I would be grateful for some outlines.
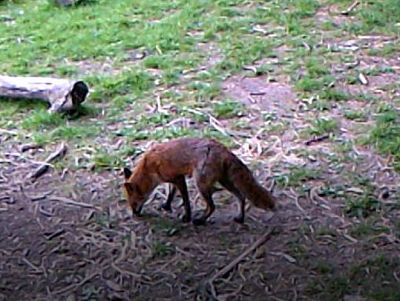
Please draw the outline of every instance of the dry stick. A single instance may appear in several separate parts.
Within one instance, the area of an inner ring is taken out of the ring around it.
[[[100,274],[99,272],[96,272],[86,277],[80,282],[76,284],[72,284],[64,288],[54,292],[51,293],[55,294],[62,294],[67,292],[71,290],[74,291],[84,284]]]
[[[33,202],[42,200],[46,198],[48,196],[53,192],[52,190],[50,191],[45,192],[41,195],[28,195],[26,194],[22,185],[20,185],[19,188],[22,195],[26,198]]]
[[[360,1],[356,1],[352,3],[346,10],[341,12],[342,15],[347,15],[351,13],[360,3]]]
[[[305,142],[305,145],[310,145],[317,142],[320,142],[329,138],[329,135],[325,134],[327,135],[317,136],[319,137],[314,137],[310,139]]]
[[[17,132],[5,129],[0,129],[0,134],[6,134],[14,136],[18,135],[18,134]]]
[[[39,268],[32,263],[25,257],[23,257],[22,260],[24,262],[30,267],[37,272],[43,272],[39,269],[41,268]]]
[[[56,196],[52,196],[48,198],[51,201],[56,201],[64,203],[68,205],[73,205],[85,208],[97,209],[99,210],[100,208],[95,206],[91,204],[79,202],[63,197]]]
[[[256,241],[247,249],[230,263],[222,269],[217,272],[210,278],[209,283],[211,283],[221,276],[225,275],[228,272],[232,269],[249,254],[260,246],[272,237],[272,233],[274,232],[274,228],[271,229],[271,230],[267,232]]]
[[[49,164],[52,160],[53,161],[59,157],[63,157],[65,154],[67,150],[67,147],[65,143],[61,143],[61,144],[57,150],[49,155],[46,159],[44,163],[36,169],[33,173],[29,175],[30,178],[34,180],[38,178],[42,175],[48,170]]]
[[[25,144],[20,147],[20,151],[23,152],[25,152],[32,149],[36,149],[42,147],[38,144],[34,144],[32,143],[30,144]]]

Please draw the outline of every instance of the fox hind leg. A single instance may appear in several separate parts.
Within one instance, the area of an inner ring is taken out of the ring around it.
[[[195,172],[194,174],[195,182],[200,194],[206,203],[206,209],[202,216],[193,220],[194,225],[202,225],[206,223],[206,221],[209,217],[214,212],[215,208],[214,202],[212,198],[212,194],[217,190],[214,187],[215,179],[206,176],[214,173],[211,171],[203,170],[202,169],[203,173],[199,173]]]
[[[245,198],[241,192],[234,186],[232,182],[227,179],[224,179],[219,181],[221,185],[234,195],[239,201],[239,213],[238,215],[234,217],[234,221],[238,223],[244,223],[245,211]]]

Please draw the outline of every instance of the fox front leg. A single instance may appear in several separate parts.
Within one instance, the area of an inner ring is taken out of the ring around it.
[[[171,204],[176,194],[176,190],[177,190],[176,186],[172,184],[169,184],[168,186],[169,190],[168,194],[167,199],[161,206],[161,208],[168,212],[172,212],[172,209]]]
[[[175,182],[174,182],[182,197],[185,212],[182,218],[182,221],[186,223],[191,221],[191,209],[188,191],[187,188],[186,181],[184,176],[182,176],[177,178]]]

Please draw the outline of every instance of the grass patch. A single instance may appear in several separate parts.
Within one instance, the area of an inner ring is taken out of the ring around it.
[[[49,128],[58,126],[65,122],[65,120],[58,114],[53,114],[48,112],[44,110],[40,110],[36,112],[33,112],[31,116],[27,117],[22,123],[22,128],[27,129],[41,130]]]
[[[303,185],[309,181],[318,179],[320,177],[321,173],[320,171],[316,169],[312,169],[305,167],[292,167],[288,173],[281,175],[275,177],[276,180],[278,185],[282,187],[298,187]]]
[[[398,257],[391,257],[383,254],[360,261],[351,263],[339,272],[334,270],[328,273],[320,275],[309,283],[305,291],[307,295],[319,300],[326,300],[331,301],[338,300],[342,300],[345,295],[359,295],[369,300],[385,301],[388,300],[392,301],[399,300],[400,294],[397,288],[398,286],[397,280],[393,276],[396,272],[400,263]]]
[[[299,80],[295,83],[295,87],[299,90],[301,90],[305,92],[313,92],[322,90],[323,88],[328,86],[330,83],[334,82],[334,78],[333,77],[329,75],[325,75],[320,78],[314,78],[310,76],[306,76]]]
[[[94,166],[95,170],[99,171],[102,170],[107,170],[112,169],[121,168],[124,166],[123,159],[120,155],[119,153],[110,153],[109,151],[102,149],[98,149],[94,155],[92,159],[92,162]]]
[[[375,212],[379,211],[381,207],[381,204],[378,199],[374,197],[374,196],[367,193],[361,196],[349,199],[346,203],[345,211],[348,216],[353,217],[353,216],[358,217],[364,217],[364,218],[369,216]]]
[[[398,44],[392,43],[391,44],[387,44],[385,45],[381,48],[373,48],[368,50],[368,54],[372,56],[388,57],[394,55],[400,51],[400,47]]]
[[[319,118],[313,121],[312,120],[311,128],[306,132],[310,135],[321,136],[321,135],[331,133],[337,130],[339,126],[337,120],[329,118]]]
[[[147,91],[152,87],[153,83],[152,77],[148,73],[141,71],[132,70],[121,73],[114,76],[99,76],[89,77],[86,79],[89,84],[94,87],[94,91],[89,98],[93,101],[100,101],[100,102],[109,100],[109,99],[119,95],[130,94],[136,96],[141,96],[143,92]]]
[[[67,140],[78,139],[82,139],[90,137],[94,137],[101,132],[101,128],[94,126],[70,126],[66,125],[68,126],[63,126],[57,128],[51,132],[51,137],[54,139],[63,139]]]
[[[348,110],[344,112],[344,117],[350,120],[359,121],[366,121],[368,120],[368,116],[362,111]]]
[[[230,100],[224,100],[226,101],[219,102],[214,104],[213,109],[214,114],[218,117],[227,118],[229,118],[237,116],[242,113],[244,108],[243,104],[236,101]]]
[[[156,232],[160,233],[167,236],[173,236],[177,235],[182,231],[183,227],[182,223],[179,219],[176,221],[169,220],[164,218],[157,220],[157,222],[152,224],[152,229]]]
[[[325,89],[320,94],[320,98],[325,99],[329,101],[335,101],[337,102],[344,101],[348,100],[350,96],[345,92],[341,91],[337,89]]]
[[[155,241],[152,246],[152,257],[155,258],[161,258],[172,254],[175,252],[174,249],[170,243],[166,243],[159,241]]]
[[[367,142],[373,145],[377,148],[380,153],[387,155],[391,155],[393,158],[393,165],[396,171],[400,172],[400,115],[398,111],[388,107],[387,111],[382,113],[377,117],[376,124],[370,132],[368,137]]]
[[[360,238],[364,238],[369,236],[378,235],[382,233],[386,233],[390,232],[389,228],[388,228],[384,226],[378,225],[371,220],[365,220],[360,223],[356,225],[351,228],[350,233],[353,237]]]

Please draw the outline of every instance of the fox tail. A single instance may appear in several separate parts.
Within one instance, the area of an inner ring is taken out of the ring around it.
[[[276,211],[276,201],[270,192],[263,187],[259,184],[245,164],[241,162],[237,157],[236,159],[228,170],[229,176],[233,184],[254,206],[262,209],[267,210]]]

